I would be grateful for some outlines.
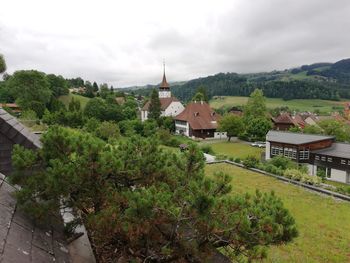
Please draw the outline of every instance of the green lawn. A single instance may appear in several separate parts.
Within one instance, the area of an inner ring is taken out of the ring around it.
[[[242,159],[248,156],[254,156],[259,159],[260,159],[261,155],[261,153],[265,150],[260,148],[250,146],[249,144],[240,142],[216,141],[207,141],[209,142],[204,141],[206,142],[201,142],[201,144],[210,144],[210,145],[215,153],[216,154],[225,155],[229,157],[237,158],[237,157]]]
[[[253,193],[257,189],[263,192],[275,191],[276,195],[280,197],[295,219],[299,233],[299,236],[291,243],[284,245],[274,246],[269,249],[267,262],[350,262],[350,203],[343,201],[337,201],[329,197],[324,196],[308,191],[303,188],[282,182],[276,179],[246,170],[241,168],[226,164],[206,165],[206,171],[207,175],[211,175],[217,171],[222,171],[232,176],[233,193],[242,193],[246,192]]]
[[[314,112],[316,109],[325,114],[334,111],[334,107],[339,110],[343,109],[343,102],[339,101],[334,101],[314,99],[298,99],[286,101],[282,99],[278,98],[267,98],[266,102],[268,108],[274,108],[284,106],[288,106],[291,110],[308,111]],[[219,108],[223,106],[229,106],[227,107],[236,106],[241,106],[246,104],[248,97],[230,96],[223,96],[218,98],[210,100],[210,105],[214,108]]]
[[[59,97],[59,100],[63,102],[67,108],[72,98],[73,98],[80,101],[82,109],[83,108],[84,108],[86,104],[86,103],[91,99],[80,95],[69,93],[71,94],[65,95],[63,95]]]

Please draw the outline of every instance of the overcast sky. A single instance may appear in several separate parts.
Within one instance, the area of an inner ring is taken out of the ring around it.
[[[105,82],[120,87],[160,82],[162,73],[162,60],[166,61],[168,81],[180,81],[222,72],[234,72],[243,73],[283,69],[315,62],[331,62],[350,57],[350,0],[188,0],[110,0],[12,0],[0,2],[0,52],[5,55],[9,73],[21,69],[36,69],[49,73],[61,74],[66,77],[75,77],[79,76],[92,81]]]

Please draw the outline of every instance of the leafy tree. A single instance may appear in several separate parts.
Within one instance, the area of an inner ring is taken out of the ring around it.
[[[204,96],[201,92],[197,92],[192,99],[192,101],[204,101]]]
[[[6,70],[6,65],[4,57],[1,53],[0,56],[0,74],[5,72]]]
[[[110,93],[110,91],[107,84],[105,83],[103,84],[101,84],[100,87],[100,97],[102,97],[104,99],[108,98],[107,97]]]
[[[96,92],[99,90],[98,85],[96,82],[93,82],[93,91]]]
[[[346,142],[350,141],[350,126],[342,122],[335,120],[322,120],[324,121],[320,121],[318,124],[322,130],[323,130],[324,134],[328,135],[335,136],[338,141],[342,141],[343,142],[348,141]]]
[[[108,121],[103,121],[99,126],[96,131],[96,135],[100,138],[104,140],[108,140],[117,139],[120,135],[120,131],[118,126],[116,123]]]
[[[148,118],[158,120],[161,114],[161,105],[158,92],[156,89],[153,89],[151,96],[149,108]]]
[[[206,102],[209,102],[209,99],[207,94],[207,90],[205,86],[201,85],[198,87],[196,94],[197,93],[201,93],[203,96],[202,100]]]
[[[250,140],[264,140],[267,133],[272,127],[272,122],[267,116],[266,100],[264,96],[262,90],[256,89],[250,96],[246,105],[244,108],[243,116],[243,120],[246,127],[246,134]]]
[[[244,108],[244,117],[245,121],[248,121],[253,118],[266,118],[267,110],[266,103],[266,99],[263,94],[262,90],[258,89],[256,89],[250,96],[246,105]]]
[[[171,155],[161,149],[154,138],[144,139],[135,137],[114,145],[110,145],[88,133],[55,127],[51,127],[42,137],[43,147],[38,153],[15,145],[12,161],[17,170],[11,177],[12,182],[22,186],[17,192],[18,205],[37,218],[44,218],[48,214],[55,214],[59,209],[70,207],[80,215],[91,236],[98,259],[111,258],[124,261],[185,262],[209,262],[211,253],[218,248],[227,249],[232,252],[234,257],[245,255],[248,261],[265,258],[267,245],[290,242],[297,234],[294,219],[284,207],[282,201],[272,193],[268,194],[241,195],[231,192],[230,177],[220,172],[211,177],[204,177],[204,157],[195,145],[190,145],[188,151],[178,155]]]
[[[234,114],[228,114],[224,116],[223,117],[223,118],[219,120],[219,130],[223,132],[227,132],[228,140],[229,142],[231,139],[231,137],[236,136],[238,136],[243,133],[245,129],[244,124],[244,123],[241,117],[233,115]]]
[[[34,110],[39,117],[43,115],[46,105],[50,100],[52,94],[49,83],[44,73],[34,70],[23,70],[19,71],[16,71],[7,82],[8,87],[11,95],[15,98],[17,103],[25,110],[29,109]]]
[[[103,99],[99,98],[94,98],[90,100],[89,100],[86,105],[84,109],[84,115],[89,118],[95,118],[99,120],[105,120],[105,115],[107,111],[107,105],[105,101]]]
[[[49,74],[45,77],[47,77],[49,84],[50,89],[52,90],[53,96],[58,97],[62,95],[65,95],[69,93],[67,81],[61,76],[57,76],[53,74]]]
[[[266,118],[252,118],[246,127],[246,131],[250,140],[259,140],[264,141],[267,133],[271,128],[272,130],[272,125],[271,121]]]
[[[323,134],[323,130],[317,125],[306,125],[303,130],[304,133],[311,134]]]

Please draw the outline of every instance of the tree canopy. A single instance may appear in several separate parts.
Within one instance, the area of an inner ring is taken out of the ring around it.
[[[227,132],[227,136],[229,141],[231,140],[231,137],[241,135],[244,131],[245,130],[244,123],[241,117],[233,115],[234,114],[228,114],[224,116],[223,117],[223,118],[219,120],[219,130],[225,132]]]
[[[20,71],[16,71],[9,79],[6,84],[8,88],[11,95],[15,98],[17,103],[24,109],[29,109],[35,111],[40,118],[43,115],[46,105],[51,100],[52,90],[50,90],[50,84],[46,77],[44,73],[34,70],[22,70]]]
[[[241,195],[231,192],[230,177],[219,171],[212,179],[204,176],[204,157],[195,145],[190,145],[188,151],[175,155],[161,149],[155,138],[144,139],[136,137],[121,141],[117,145],[109,144],[89,133],[52,126],[42,137],[43,148],[36,153],[16,145],[13,154],[13,161],[16,171],[11,177],[12,182],[21,185],[16,195],[20,206],[37,218],[45,218],[48,214],[55,213],[59,208],[70,207],[80,215],[80,219],[87,228],[94,246],[97,258],[102,261],[121,259],[125,261],[143,261],[206,262],[217,248],[228,249],[236,259],[243,256],[250,260],[263,258],[266,254],[265,248],[269,245],[284,243],[293,239],[297,234],[294,220],[279,198],[272,193],[257,193],[253,195]]]
[[[0,55],[0,74],[6,71],[6,65],[4,57],[1,53]]]

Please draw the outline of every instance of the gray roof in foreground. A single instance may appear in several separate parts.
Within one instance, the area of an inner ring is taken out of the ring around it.
[[[6,111],[2,108],[0,106],[0,132],[8,137],[13,143],[22,145],[22,146],[33,149],[41,147],[40,138],[39,136],[31,132],[13,116],[11,115]]]
[[[341,158],[345,158],[350,159],[350,144],[346,143],[333,143],[331,147],[324,149],[316,150],[312,152],[316,153],[323,154],[325,155],[337,157]]]
[[[5,263],[47,263],[51,262],[62,263],[66,263],[71,262],[69,252],[67,247],[65,244],[65,239],[63,235],[63,224],[56,223],[41,225],[37,224],[31,220],[22,212],[17,207],[16,200],[13,194],[15,192],[16,188],[6,182],[4,174],[0,174],[0,262]]]
[[[269,141],[282,143],[298,145],[325,140],[331,139],[335,139],[335,137],[333,136],[329,136],[317,135],[309,134],[297,133],[281,131],[274,131],[270,130],[267,134],[266,136],[266,140]]]

